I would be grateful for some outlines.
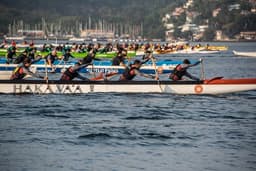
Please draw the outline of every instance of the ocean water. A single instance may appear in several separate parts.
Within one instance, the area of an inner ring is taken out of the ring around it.
[[[160,94],[134,94],[104,93],[73,95],[0,95],[0,171],[32,171],[36,170],[43,171],[86,171],[124,171],[129,170],[170,171],[256,171],[256,91],[245,92],[212,96],[182,95]],[[256,43],[224,43],[230,47],[228,51],[220,54],[196,55],[167,55],[158,58],[163,59],[204,59],[204,73],[207,78],[218,76],[223,76],[227,78],[256,77],[256,58],[237,57],[232,54],[232,50],[252,51],[256,48]],[[198,75],[202,73],[201,65],[190,69],[191,74]],[[163,75],[160,79],[166,79],[167,75]]]

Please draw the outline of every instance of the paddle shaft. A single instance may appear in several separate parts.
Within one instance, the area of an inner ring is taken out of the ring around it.
[[[155,74],[158,79],[157,81],[160,88],[161,92],[163,92],[163,90],[160,83],[159,75],[157,71],[156,64],[153,58],[153,56],[150,57],[155,71]]]
[[[205,80],[204,66],[203,59],[200,58],[201,63],[200,61],[201,65],[201,80]]]
[[[92,71],[94,75],[95,78],[96,76],[96,74],[94,70],[94,64],[92,60]]]
[[[48,71],[47,64],[47,60],[45,58],[45,70],[46,82],[48,85]]]

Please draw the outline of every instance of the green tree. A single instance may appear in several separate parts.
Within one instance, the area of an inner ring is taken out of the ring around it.
[[[202,40],[205,41],[210,41],[214,40],[215,36],[215,30],[210,28],[208,29],[204,32],[204,34]]]

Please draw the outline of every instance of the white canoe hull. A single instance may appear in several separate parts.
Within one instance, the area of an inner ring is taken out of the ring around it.
[[[52,80],[47,82],[43,80],[26,80],[16,81],[4,80],[0,80],[0,93],[19,94],[25,93],[48,94],[54,93],[55,94],[71,94],[94,93],[109,93],[113,92],[118,93],[159,93],[182,94],[219,94],[239,92],[243,91],[256,90],[256,79],[248,79],[245,81],[241,81],[235,83],[231,81],[230,84],[221,82],[206,83],[205,81],[159,81],[129,81],[125,82],[113,81],[72,81],[68,82],[58,81],[54,81]]]
[[[13,71],[0,71],[0,80],[6,80],[10,79],[12,72]]]
[[[238,56],[252,57],[256,57],[256,52],[241,52],[233,51],[234,54]]]

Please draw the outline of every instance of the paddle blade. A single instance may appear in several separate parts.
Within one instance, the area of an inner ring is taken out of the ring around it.
[[[107,79],[114,76],[118,74],[119,73],[115,72],[108,73],[104,75],[105,74],[101,72],[98,76],[95,77],[90,79],[92,81],[97,81],[104,80],[104,78],[108,78]]]

